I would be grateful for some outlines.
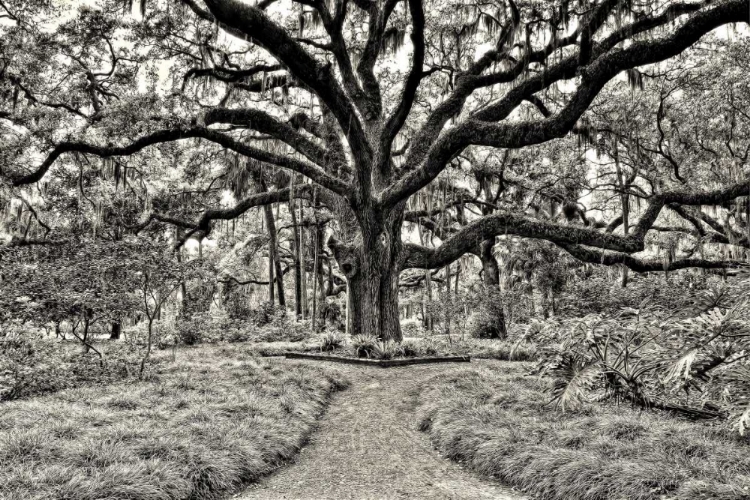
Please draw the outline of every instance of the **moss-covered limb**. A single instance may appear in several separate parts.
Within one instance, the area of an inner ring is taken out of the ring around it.
[[[159,222],[173,225],[188,230],[176,244],[178,248],[184,244],[187,239],[198,233],[204,237],[211,233],[213,220],[231,220],[240,216],[252,207],[264,206],[274,203],[289,201],[291,193],[289,187],[277,190],[250,195],[231,207],[224,209],[208,209],[194,222],[179,218],[153,212],[144,222],[132,227],[137,233],[153,222]],[[294,198],[310,198],[314,186],[305,184],[295,188]]]
[[[510,213],[498,213],[485,216],[461,229],[444,241],[442,245],[434,249],[412,244],[405,245],[406,257],[402,268],[434,268],[444,266],[476,247],[479,243],[495,236],[504,234],[548,240],[556,243],[581,244],[632,253],[643,249],[643,242],[629,236],[621,236],[597,231],[593,229],[565,225]]]
[[[30,184],[41,180],[57,159],[65,153],[83,153],[101,157],[130,156],[150,146],[190,138],[202,138],[248,157],[300,173],[324,188],[341,196],[348,196],[352,191],[347,183],[335,177],[318,165],[307,161],[296,159],[289,155],[273,153],[247,144],[236,139],[231,135],[201,125],[184,128],[179,127],[160,130],[142,137],[123,146],[102,146],[80,141],[65,141],[58,144],[48,155],[41,165],[28,174],[12,177],[12,185],[19,186]]]
[[[212,108],[204,113],[201,118],[206,126],[216,124],[227,124],[244,127],[266,134],[287,144],[303,155],[309,160],[318,165],[325,165],[327,156],[324,148],[310,140],[296,130],[293,125],[282,121],[261,110],[249,108],[236,109],[222,108]]]
[[[689,268],[718,269],[739,268],[748,268],[748,263],[732,260],[722,260],[718,261],[696,258],[685,258],[672,261],[665,261],[661,259],[646,259],[638,258],[623,252],[609,252],[577,245],[561,244],[557,244],[580,261],[607,266],[621,264],[636,272],[655,272],[670,271]]]
[[[422,0],[408,0],[409,9],[412,20],[411,40],[413,48],[412,65],[405,81],[398,105],[387,121],[381,133],[379,150],[381,155],[380,162],[390,163],[393,141],[405,123],[414,102],[419,85],[423,77],[423,65],[425,57],[425,21],[424,8]]]

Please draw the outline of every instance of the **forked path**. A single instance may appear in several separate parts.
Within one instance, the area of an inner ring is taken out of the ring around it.
[[[438,364],[385,369],[376,367],[336,365],[348,374],[352,383],[348,389],[335,396],[307,446],[303,448],[295,461],[236,496],[237,500],[308,500],[329,499],[333,500],[454,499],[521,500],[521,496],[498,484],[482,478],[441,456],[431,447],[427,435],[418,430],[415,412],[416,389],[421,382],[433,375],[448,370],[462,369],[458,365]]]

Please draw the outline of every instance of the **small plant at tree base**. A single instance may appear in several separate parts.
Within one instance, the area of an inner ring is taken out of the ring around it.
[[[338,349],[343,346],[344,340],[342,336],[336,332],[326,332],[321,341],[321,351],[325,352],[329,352]]]
[[[376,337],[369,335],[354,335],[351,340],[351,346],[355,356],[359,358],[373,358],[378,340]]]
[[[404,357],[416,357],[421,355],[422,350],[419,343],[411,340],[406,340],[401,343],[400,348],[400,354]]]
[[[375,344],[373,353],[375,358],[382,360],[388,360],[397,357],[401,354],[401,347],[399,343],[389,340],[384,341],[377,341]]]

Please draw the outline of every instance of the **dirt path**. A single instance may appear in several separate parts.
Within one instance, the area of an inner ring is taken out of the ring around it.
[[[414,413],[415,391],[419,383],[434,374],[459,367],[442,364],[387,369],[344,365],[335,365],[349,374],[352,386],[335,397],[307,446],[303,448],[296,461],[236,496],[237,500],[324,499],[347,500],[430,499],[471,499],[520,500],[521,496],[498,484],[481,478],[440,456],[431,446],[426,435],[418,431]]]

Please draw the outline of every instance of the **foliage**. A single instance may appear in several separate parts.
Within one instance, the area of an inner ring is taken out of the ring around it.
[[[400,343],[389,340],[379,340],[375,342],[372,354],[375,359],[384,360],[389,360],[402,355],[402,352],[400,348]]]
[[[505,338],[507,334],[504,310],[504,304],[501,293],[497,288],[483,287],[475,303],[475,308],[472,312],[468,320],[468,329],[470,336],[481,339],[488,338]]]
[[[342,347],[344,343],[344,338],[337,332],[333,331],[329,331],[324,334],[321,339],[320,348],[321,352],[328,352],[333,351]]]
[[[736,282],[726,286],[720,294],[714,288],[695,298],[688,308],[680,310],[665,309],[646,300],[637,309],[624,308],[616,315],[591,314],[578,319],[557,319],[541,328],[530,328],[533,338],[542,348],[541,372],[551,374],[555,382],[551,397],[560,408],[574,408],[592,399],[612,398],[629,401],[633,404],[676,412],[694,418],[731,417],[731,423],[744,432],[744,413],[750,400],[748,362],[750,349],[748,324],[749,304],[745,298],[746,282]]]
[[[15,338],[0,340],[0,401],[30,397],[84,385],[113,383],[127,378],[136,372],[140,359],[139,355],[124,345],[112,345],[107,348],[104,363],[93,352],[85,353],[78,352],[64,342],[45,339]]]
[[[350,341],[350,345],[354,355],[359,358],[373,358],[375,355],[376,346],[378,339],[371,335],[353,335]]]

